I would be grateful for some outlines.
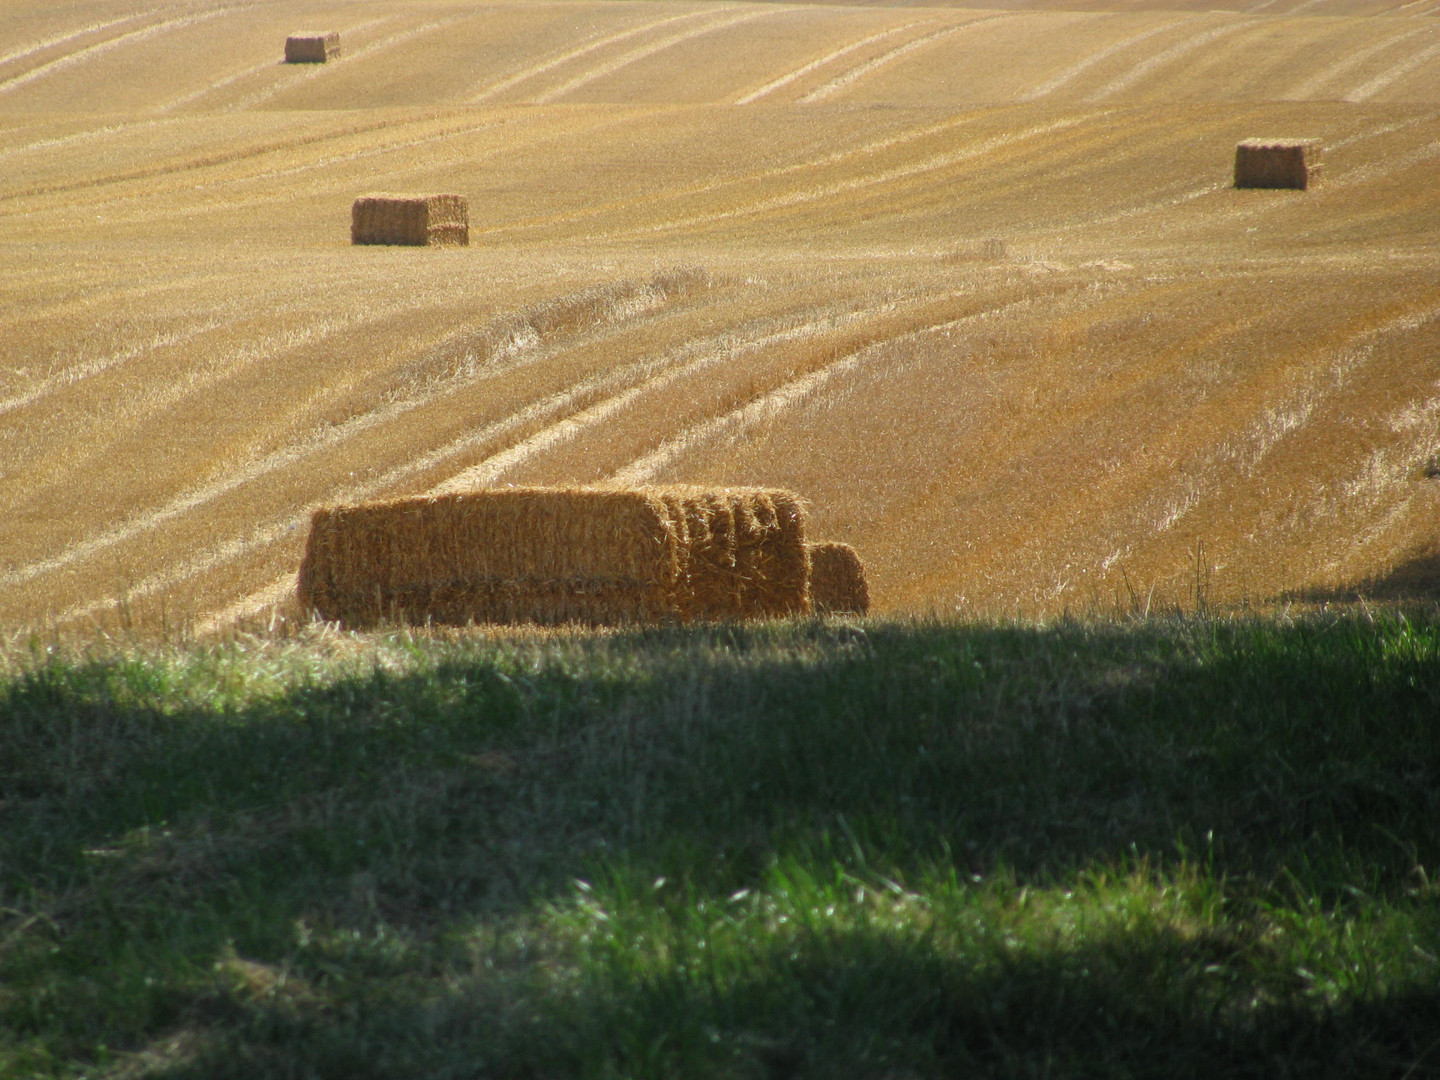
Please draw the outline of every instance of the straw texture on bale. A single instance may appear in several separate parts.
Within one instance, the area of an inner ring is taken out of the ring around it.
[[[804,540],[805,509],[789,492],[668,488],[631,490],[518,488],[492,490],[323,509],[315,511],[297,586],[300,602],[324,618],[360,627],[384,619],[421,623],[512,623],[617,625],[649,622],[772,617],[808,612],[809,557]]]
[[[1313,184],[1320,167],[1321,144],[1314,140],[1272,139],[1250,139],[1237,144],[1234,169],[1234,187],[1239,188],[1275,188],[1304,190]]]
[[[285,62],[290,63],[323,63],[340,56],[340,37],[338,32],[304,32],[290,35],[287,39],[285,46]]]
[[[810,544],[811,574],[810,584],[812,607],[817,614],[867,614],[869,607],[869,592],[863,565],[857,553],[850,545],[837,542]]]
[[[464,196],[452,194],[398,195],[390,194],[374,194],[357,197],[352,206],[352,243],[427,246],[468,245],[468,202]]]

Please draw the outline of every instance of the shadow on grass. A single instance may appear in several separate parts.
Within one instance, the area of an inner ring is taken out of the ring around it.
[[[0,969],[25,1000],[2,1006],[15,1032],[82,1060],[99,1044],[136,1048],[156,1033],[189,1026],[230,1032],[186,1066],[157,1064],[152,1075],[679,1075],[898,1075],[978,1068],[989,1075],[1126,1074],[1132,1046],[1150,1046],[1142,1072],[1196,1073],[1186,1058],[1240,1074],[1281,1075],[1277,1046],[1337,1076],[1353,1042],[1372,1076],[1429,1052],[1410,1029],[1440,1031],[1434,995],[1318,1009],[1210,978],[1185,952],[1214,946],[1161,933],[1118,938],[1103,950],[957,959],[925,941],[822,934],[720,983],[617,969],[559,991],[506,987],[506,964],[470,989],[436,990],[434,973],[457,970],[460,927],[501,927],[574,895],[574,878],[683,881],[694,898],[761,888],[776,864],[839,865],[862,880],[1004,876],[1018,888],[1064,885],[1092,866],[1198,864],[1228,887],[1228,903],[1274,903],[1282,891],[1322,908],[1403,895],[1440,859],[1440,628],[1430,624],[1331,620],[1295,623],[1161,623],[1134,627],[796,626],[653,631],[513,649],[486,642],[422,646],[396,671],[282,677],[274,691],[245,693],[220,672],[138,661],[37,667],[0,693],[0,904],[12,912]],[[897,992],[892,1049],[847,1044],[843,987],[853,980]],[[297,985],[331,986],[313,1000],[274,989],[293,966]],[[325,937],[329,969],[301,957],[306,934]],[[515,979],[545,964],[544,956],[514,961]],[[110,989],[82,988],[102,970]],[[893,1071],[846,1071],[845,1060]]]

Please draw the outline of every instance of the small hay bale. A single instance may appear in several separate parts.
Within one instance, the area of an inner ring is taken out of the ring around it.
[[[508,488],[315,510],[296,592],[302,605],[324,618],[359,627],[387,618],[414,623],[513,623],[618,625],[648,622],[760,618],[806,613],[809,609],[809,554],[804,541],[805,509],[797,497],[787,492],[753,490]]]
[[[867,614],[869,607],[869,592],[863,565],[857,553],[850,545],[837,542],[810,544],[811,572],[810,589],[813,608],[817,614]]]
[[[1234,187],[1239,188],[1271,188],[1304,190],[1313,183],[1321,166],[1318,161],[1323,146],[1316,140],[1270,139],[1251,139],[1237,143],[1234,170]]]
[[[468,202],[464,196],[453,194],[404,195],[373,194],[357,198],[352,205],[352,244],[371,244],[430,246],[468,246]]]
[[[329,60],[338,58],[340,54],[340,37],[338,32],[303,32],[287,36],[285,47],[285,63],[324,63]]]

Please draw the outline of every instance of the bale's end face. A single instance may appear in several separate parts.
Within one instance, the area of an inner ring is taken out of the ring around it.
[[[811,567],[810,594],[814,611],[818,614],[868,614],[870,603],[868,585],[863,564],[855,550],[850,545],[836,542],[826,542],[809,545]]]

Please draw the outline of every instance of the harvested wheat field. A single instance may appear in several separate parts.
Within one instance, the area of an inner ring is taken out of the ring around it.
[[[1031,614],[1434,593],[1440,560],[1440,3],[1267,0],[1217,9],[1161,0],[1023,2],[994,7],[539,0],[252,3],[4,0],[0,23],[0,627],[11,633],[117,619],[219,626],[292,593],[314,509],[461,493],[480,486],[689,485],[793,490],[810,504],[809,536],[850,544],[863,561],[873,613]],[[351,246],[351,204],[373,191],[454,193],[469,204],[469,247]],[[1324,170],[1306,191],[1235,188],[1236,145],[1279,136],[1323,147]],[[281,46],[297,26],[322,27],[345,41],[336,63],[285,64]]]

